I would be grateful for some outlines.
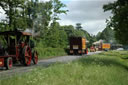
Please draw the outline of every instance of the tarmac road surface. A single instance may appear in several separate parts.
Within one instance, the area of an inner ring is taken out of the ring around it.
[[[40,66],[41,68],[41,66],[46,67],[51,66],[49,65],[53,64],[57,62],[61,62],[64,63],[72,61],[83,57],[88,57],[86,56],[91,55],[97,54],[102,52],[100,51],[96,51],[98,52],[89,52],[88,55],[79,56],[71,55],[73,56],[62,56],[49,59],[41,60],[39,60],[37,65],[33,65],[25,67],[26,66],[18,65],[14,65],[12,69],[10,70],[5,70],[1,68],[0,69],[0,79],[4,79],[12,76],[18,74],[20,75],[21,74],[32,71],[33,68]]]

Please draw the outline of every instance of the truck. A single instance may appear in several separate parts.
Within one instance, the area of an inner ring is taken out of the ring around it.
[[[102,43],[102,50],[109,50],[111,47],[110,43]]]
[[[82,37],[70,37],[69,40],[70,50],[69,48],[69,52],[71,55],[75,54],[73,55],[78,55],[79,54],[80,55],[89,53],[88,52],[86,44],[86,38]]]

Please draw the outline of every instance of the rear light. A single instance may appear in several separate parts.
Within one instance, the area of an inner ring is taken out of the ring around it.
[[[85,51],[82,51],[82,53],[85,53]]]
[[[70,50],[70,53],[73,53],[73,50]]]
[[[86,54],[88,54],[88,48],[86,51]]]
[[[81,53],[81,50],[79,50],[78,53]]]
[[[4,58],[0,59],[0,65],[1,67],[4,66]]]
[[[2,60],[1,62],[0,60],[0,65],[3,64]]]

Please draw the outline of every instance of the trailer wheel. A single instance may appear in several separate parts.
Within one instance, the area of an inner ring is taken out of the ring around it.
[[[88,49],[86,49],[85,52],[85,54],[88,54]]]
[[[22,52],[23,59],[23,63],[25,66],[29,66],[31,63],[32,54],[31,51],[30,47],[26,46],[23,48],[23,54]]]
[[[11,69],[13,65],[12,58],[13,57],[7,57],[9,58],[5,59],[5,66],[7,70]]]
[[[37,64],[38,62],[38,55],[37,51],[34,51],[33,54],[32,59],[34,64]]]

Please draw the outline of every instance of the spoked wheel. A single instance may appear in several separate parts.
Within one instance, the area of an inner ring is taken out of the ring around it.
[[[5,61],[5,66],[7,70],[11,69],[13,65],[12,57],[8,57]]]
[[[34,64],[37,64],[38,62],[38,55],[37,51],[34,51],[33,54],[32,59]]]
[[[23,60],[23,64],[27,66],[28,66],[32,63],[31,62],[32,55],[30,47],[26,46],[25,46],[23,50],[23,54],[22,52],[23,56],[22,54]]]

